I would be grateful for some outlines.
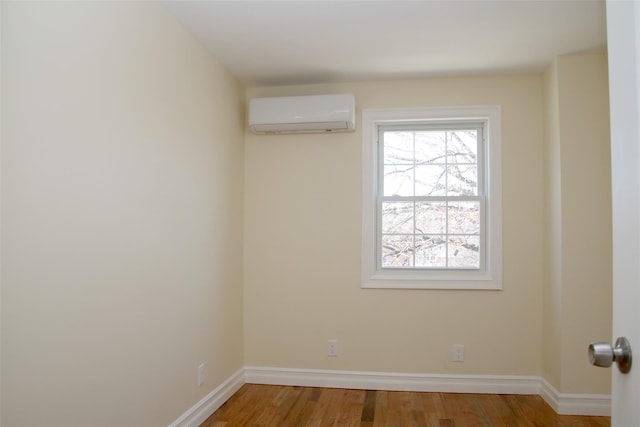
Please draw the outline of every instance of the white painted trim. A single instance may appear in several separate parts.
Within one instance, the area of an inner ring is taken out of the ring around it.
[[[607,416],[611,416],[611,395],[605,394],[575,394],[561,393],[547,381],[543,378],[540,378],[540,389],[539,394],[558,414],[565,415]]]
[[[523,394],[540,395],[558,414],[565,415],[609,416],[611,412],[611,396],[606,394],[574,394],[560,393],[544,378],[537,376],[424,374],[372,372],[284,368],[247,366],[239,370],[167,427],[196,427],[200,425],[246,383],[259,384],[379,390],[425,392],[501,394]]]
[[[530,376],[461,375],[388,373],[357,371],[337,371],[259,367],[245,367],[245,379],[247,383],[339,388],[385,390],[402,391],[429,392],[491,393],[508,394],[538,394],[540,381],[540,377]]]
[[[363,134],[362,145],[362,164],[363,178],[362,211],[361,288],[413,289],[441,289],[498,290],[502,289],[502,227],[501,142],[501,107],[494,105],[489,106],[437,107],[387,109],[366,109],[362,111]],[[452,121],[459,120],[480,120],[485,123],[484,160],[486,167],[486,193],[488,197],[485,209],[486,214],[484,227],[485,239],[485,260],[483,269],[476,270],[390,269],[377,268],[377,242],[376,201],[378,184],[377,165],[378,160],[376,145],[378,125],[391,124],[407,124],[440,120]]]
[[[236,392],[246,383],[245,378],[245,369],[241,368],[230,377],[212,391],[167,427],[198,427],[221,406]]]

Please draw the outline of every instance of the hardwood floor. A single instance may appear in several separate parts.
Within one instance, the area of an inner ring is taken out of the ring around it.
[[[610,417],[566,416],[557,415],[538,395],[507,395],[403,392],[299,387],[246,384],[200,426],[202,427],[233,427],[237,426],[296,427],[345,426],[377,427],[406,426],[469,427],[473,426],[492,427],[521,427],[538,426],[551,427],[572,426],[595,427],[610,426]]]

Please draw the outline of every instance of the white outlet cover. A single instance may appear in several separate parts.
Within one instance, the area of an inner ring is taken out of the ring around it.
[[[200,386],[204,384],[205,380],[205,374],[204,363],[201,363],[197,368],[198,386]]]
[[[332,357],[337,357],[338,355],[338,345],[337,340],[328,340],[327,343],[327,356]]]
[[[453,346],[453,355],[452,360],[455,362],[463,362],[464,360],[464,345],[457,344]]]

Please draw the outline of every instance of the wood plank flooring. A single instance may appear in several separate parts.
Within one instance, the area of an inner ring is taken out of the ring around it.
[[[537,395],[511,395],[403,392],[320,388],[246,384],[199,427],[263,426],[268,427],[314,427],[337,426],[382,427],[428,426],[441,427],[538,427],[610,427],[610,417],[564,416],[558,415]]]

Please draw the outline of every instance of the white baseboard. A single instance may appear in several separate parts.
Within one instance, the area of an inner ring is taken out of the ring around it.
[[[341,371],[256,367],[245,367],[245,380],[248,383],[301,386],[340,388],[413,391],[420,392],[483,393],[508,394],[532,394],[539,395],[560,415],[588,415],[609,416],[611,411],[611,396],[602,394],[572,394],[560,393],[543,378],[538,376],[455,375],[439,374],[414,374],[349,371]]]
[[[540,381],[540,377],[522,376],[460,375],[387,373],[358,371],[338,371],[282,368],[245,367],[245,379],[246,383],[338,388],[430,392],[488,393],[505,394],[538,394]]]
[[[168,427],[197,427],[201,424],[220,407],[237,391],[246,383],[245,379],[244,368],[242,368],[235,373],[212,391],[172,423]]]
[[[573,394],[561,393],[543,378],[540,378],[540,395],[558,414],[565,415],[609,416],[611,415],[611,395],[603,394]]]
[[[560,393],[542,377],[536,376],[465,375],[389,373],[360,371],[344,371],[247,366],[239,370],[176,420],[168,427],[197,427],[203,422],[245,383],[315,387],[423,392],[478,393],[503,394],[527,394],[540,395],[559,415],[588,415],[609,416],[611,411],[611,396],[602,394],[572,394]]]

